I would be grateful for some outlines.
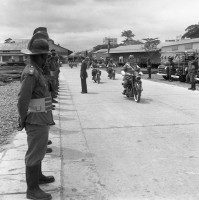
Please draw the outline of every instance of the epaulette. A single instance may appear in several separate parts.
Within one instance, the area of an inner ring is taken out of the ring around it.
[[[29,70],[29,74],[32,75],[34,74],[34,67],[32,66],[30,66]]]

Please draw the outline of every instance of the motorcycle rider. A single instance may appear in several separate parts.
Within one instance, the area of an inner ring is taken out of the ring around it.
[[[135,75],[137,71],[139,73],[141,72],[140,68],[135,61],[135,59],[133,55],[129,55],[128,60],[124,66],[123,66],[122,70],[122,74],[124,74],[123,83],[124,91],[121,93],[124,95],[126,94],[126,90],[127,86],[130,82],[131,80],[131,76],[129,76],[129,74],[134,75]]]
[[[98,66],[97,59],[98,58],[94,58],[94,61],[92,63],[92,69],[93,67],[92,72],[92,80],[94,80],[94,78],[96,75]]]
[[[114,71],[112,70],[116,67],[114,63],[113,64],[113,59],[111,58],[108,63],[107,67],[108,77],[110,77],[112,72]]]

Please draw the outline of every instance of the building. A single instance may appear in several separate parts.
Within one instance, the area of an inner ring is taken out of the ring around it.
[[[18,63],[23,64],[26,59],[26,55],[25,55],[20,51],[23,49],[27,49],[28,43],[29,43],[29,39],[18,39],[12,40],[12,39],[7,42],[9,43],[0,43],[0,63],[8,62],[11,63]],[[65,57],[69,55],[69,54],[73,52],[69,50],[54,43],[54,41],[50,39],[49,41],[49,45],[50,49],[55,49],[57,53],[60,57],[62,61],[66,58]]]
[[[105,37],[103,40],[103,44],[107,44],[106,45],[110,42],[110,45],[114,45],[112,46],[117,45],[117,38],[113,38]]]
[[[101,49],[92,53],[92,57],[98,58],[96,59],[99,60],[102,56],[102,59],[103,57],[105,60],[108,55],[108,50],[106,49]]]
[[[158,66],[160,63],[160,50],[159,48],[156,50],[152,52],[147,52],[144,48],[144,44],[140,44],[136,45],[130,45],[120,46],[116,48],[111,48],[109,53],[111,58],[113,58],[114,61],[120,64],[120,63],[122,64],[126,62],[129,56],[130,55],[134,55],[136,60],[136,61],[140,67],[146,67],[146,64],[147,58],[151,57],[150,58],[153,65],[154,66]]]
[[[169,55],[170,56],[176,57],[177,54],[181,54],[185,53],[194,52],[199,53],[199,38],[194,38],[196,39],[186,39],[174,42],[166,43],[162,43],[161,46],[161,61],[163,62],[168,59]]]

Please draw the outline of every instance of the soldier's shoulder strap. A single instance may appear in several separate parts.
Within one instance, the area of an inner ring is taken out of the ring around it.
[[[22,73],[22,77],[21,75],[22,80],[28,76],[36,76],[34,77],[38,78],[39,74],[36,68],[32,65],[27,65],[24,69]]]

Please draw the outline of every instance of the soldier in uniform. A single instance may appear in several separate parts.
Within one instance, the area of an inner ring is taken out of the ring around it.
[[[97,60],[97,58],[94,58],[94,61],[92,63],[92,73],[91,71],[92,76],[92,80],[94,80],[95,75],[96,77],[98,65]]]
[[[49,116],[49,112],[52,107],[51,100],[49,97],[48,87],[44,78],[42,69],[46,62],[47,56],[49,51],[49,47],[46,34],[43,32],[36,32],[32,37],[28,45],[28,49],[27,49],[22,52],[30,56],[30,64],[27,65],[22,73],[21,78],[21,88],[18,97],[18,110],[20,118],[20,125],[22,129],[25,128],[27,136],[28,149],[25,156],[26,172],[26,176],[27,188],[26,197],[30,199],[40,200],[43,199],[48,200],[52,199],[51,194],[47,193],[40,189],[39,184],[50,183],[55,181],[54,176],[44,176],[41,169],[42,161],[45,155],[47,147],[49,131],[49,125],[50,121]]]
[[[189,58],[191,62],[190,66],[191,65],[190,73],[189,77],[190,75],[190,79],[191,87],[187,89],[192,90],[196,90],[196,83],[195,78],[197,74],[198,68],[198,61],[195,57],[195,54],[191,54],[189,57]]]
[[[89,62],[89,57],[86,57],[85,60],[82,61],[80,73],[81,82],[82,92],[80,93],[87,93],[87,87],[86,78],[88,77],[87,73],[86,69],[87,71],[87,67]]]
[[[147,60],[147,64],[148,78],[146,79],[151,79],[151,61],[149,57]]]
[[[56,75],[57,71],[57,62],[55,57],[56,53],[55,54],[55,49],[52,49],[51,51],[51,55],[48,59],[47,61],[47,65],[49,66],[51,76],[51,80],[52,94],[52,102],[55,103],[59,103],[53,98],[56,98],[58,94],[57,79]]]
[[[133,55],[129,55],[128,60],[128,61],[124,66],[122,70],[122,71],[126,73],[124,76],[123,81],[124,81],[123,83],[124,91],[121,93],[124,95],[126,94],[126,90],[127,86],[129,83],[129,82],[131,79],[128,74],[136,75],[135,74],[135,72],[139,72],[138,73],[141,71],[140,68],[135,61],[135,59]]]
[[[167,64],[169,65],[168,68],[168,73],[169,81],[172,82],[173,80],[171,76],[172,75],[174,70],[174,65],[173,58],[174,57],[170,56],[168,58],[169,63]]]

